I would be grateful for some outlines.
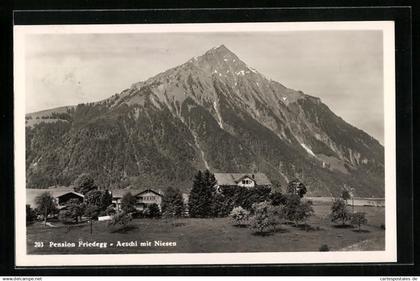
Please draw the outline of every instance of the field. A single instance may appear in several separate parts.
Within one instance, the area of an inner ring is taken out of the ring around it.
[[[355,211],[367,212],[368,224],[362,227],[362,232],[357,232],[354,228],[336,226],[331,224],[327,217],[329,210],[329,205],[314,205],[315,215],[308,221],[309,227],[305,230],[304,226],[295,227],[289,224],[282,224],[275,233],[263,236],[253,234],[250,228],[233,226],[229,218],[200,219],[186,218],[173,220],[159,219],[137,219],[132,221],[129,228],[121,232],[110,233],[105,222],[93,222],[93,234],[90,234],[90,225],[68,226],[57,224],[53,227],[44,225],[39,222],[27,227],[27,244],[28,254],[107,254],[130,253],[162,253],[175,252],[179,253],[218,252],[271,252],[294,251],[318,251],[321,245],[326,244],[331,251],[362,250],[384,250],[385,231],[379,226],[384,223],[384,208],[376,207],[355,207]],[[87,247],[78,247],[79,240],[86,242],[107,242],[107,248]],[[67,242],[74,242],[77,247],[50,247],[50,242],[62,243]],[[117,246],[118,241],[123,242],[138,241],[138,245],[133,247],[127,246]],[[154,246],[155,241],[170,242],[176,242],[176,246]],[[34,247],[41,244],[36,242],[43,242],[43,247]],[[151,245],[147,246],[146,241],[150,241]],[[140,242],[144,242],[144,246],[140,246]]]

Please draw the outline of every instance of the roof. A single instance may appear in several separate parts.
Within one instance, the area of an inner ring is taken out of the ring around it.
[[[140,189],[114,189],[116,190],[111,190],[112,196],[114,198],[121,198],[126,194],[130,192],[133,196],[137,196],[144,193],[149,192],[155,193],[156,195],[163,196],[162,194],[151,189],[142,190]]]
[[[52,194],[50,195],[56,198],[65,194],[71,192],[75,193],[73,187],[69,187],[59,186],[61,187],[53,188],[53,187],[46,189],[26,189],[26,204],[27,204],[31,205],[32,209],[36,207],[36,203],[35,201],[36,197],[40,195],[45,192]]]
[[[114,189],[116,190],[111,190],[112,196],[114,198],[122,198],[125,194],[130,193],[134,196],[135,196],[143,191],[139,189]]]
[[[149,192],[153,193],[162,197],[163,195],[158,192],[155,191],[151,189],[147,189],[137,194],[138,195],[143,194]]]
[[[55,195],[56,198],[57,196],[57,198],[70,193],[74,194],[80,197],[84,198],[84,195],[80,193],[74,191],[70,191],[68,192],[64,192],[59,195]]]
[[[219,186],[220,185],[236,185],[239,180],[245,177],[249,177],[255,181],[256,185],[271,185],[272,183],[264,173],[214,173],[214,175]]]

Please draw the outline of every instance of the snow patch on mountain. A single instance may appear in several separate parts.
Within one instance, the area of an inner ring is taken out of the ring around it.
[[[252,72],[257,73],[257,72],[254,68],[250,67],[248,67]]]
[[[219,125],[220,128],[223,129],[224,129],[223,126],[222,118],[217,106],[217,102],[215,100],[213,103],[213,106],[217,116],[217,121]]]
[[[316,156],[311,149],[304,144],[302,143],[299,144],[309,153],[307,154],[309,154],[315,157],[316,157]]]

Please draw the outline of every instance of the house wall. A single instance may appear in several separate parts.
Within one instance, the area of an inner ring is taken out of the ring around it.
[[[255,187],[255,181],[250,178],[246,177],[247,178],[244,178],[237,184],[238,186],[250,188]]]
[[[138,203],[141,203],[149,205],[153,204],[157,204],[159,207],[160,208],[162,200],[161,196],[158,195],[152,192],[146,192],[148,193],[143,193],[137,197],[138,199]]]
[[[157,204],[161,209],[162,197],[152,192],[149,192],[145,193],[140,194],[142,195],[137,195],[136,197],[136,201],[135,208],[139,211],[143,210],[143,209],[148,206],[146,205]],[[113,197],[112,202],[115,206],[117,211],[121,211],[121,204],[122,198],[114,198]]]
[[[117,211],[121,211],[121,198],[113,198],[112,200],[112,204],[114,204],[115,208]]]

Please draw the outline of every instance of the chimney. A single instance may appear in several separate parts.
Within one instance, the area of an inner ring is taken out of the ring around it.
[[[255,175],[253,173],[252,175],[252,179],[255,179]]]

